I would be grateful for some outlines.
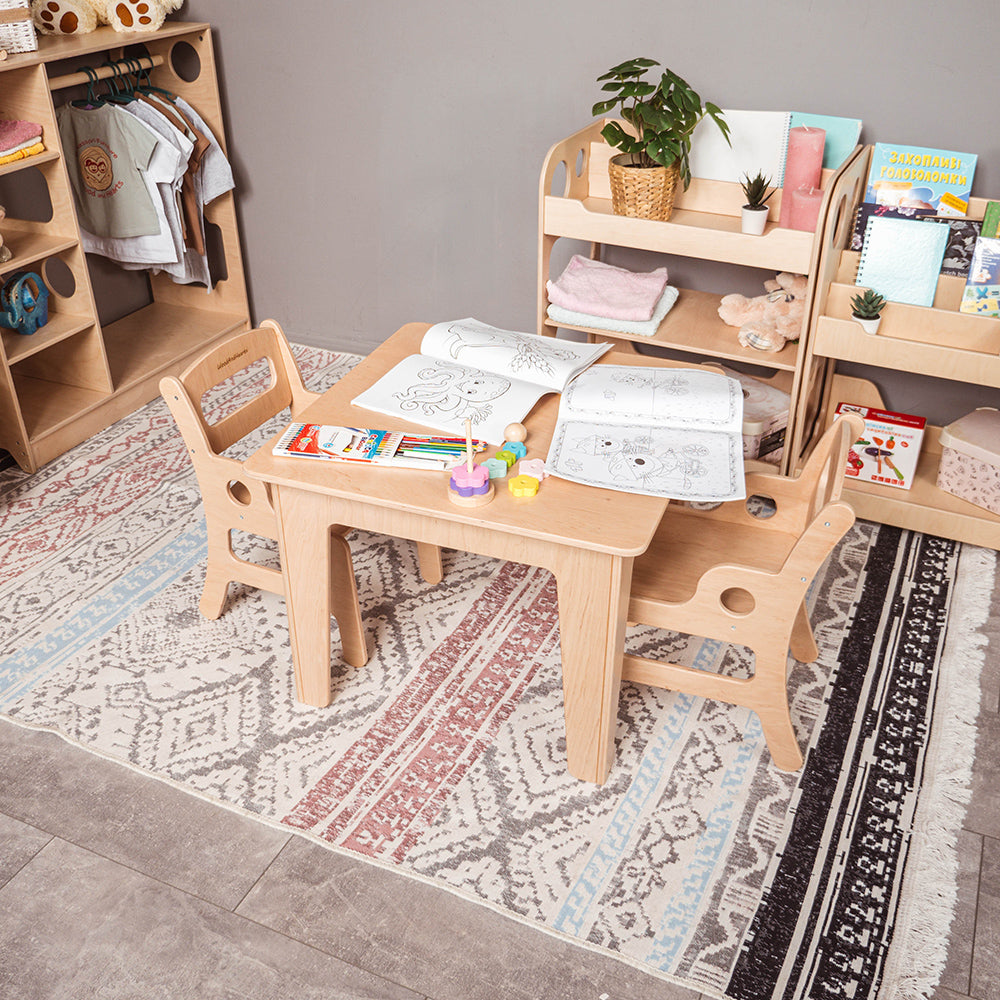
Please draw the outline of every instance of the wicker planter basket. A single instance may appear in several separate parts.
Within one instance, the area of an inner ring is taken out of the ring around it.
[[[609,173],[613,213],[619,215],[667,222],[671,214],[680,173],[677,162],[668,168],[662,167],[637,167],[624,164],[618,161],[627,159],[627,155],[612,157],[609,163]]]

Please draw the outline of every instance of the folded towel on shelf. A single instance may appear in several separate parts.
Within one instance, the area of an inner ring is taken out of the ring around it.
[[[31,145],[22,148],[15,152],[3,155],[0,155],[0,165],[44,152],[45,148],[43,143],[39,141]]]
[[[612,332],[628,333],[636,336],[651,337],[655,335],[663,319],[674,305],[679,295],[677,288],[667,285],[653,311],[652,317],[648,320],[639,322],[619,320],[611,320],[602,316],[597,316],[566,309],[551,303],[546,311],[549,319],[560,325],[592,328]]]
[[[0,119],[0,152],[5,153],[12,152],[33,140],[37,141],[41,139],[43,132],[42,124],[21,120]]]
[[[644,273],[639,273],[575,254],[557,280],[546,282],[550,302],[564,309],[610,319],[641,322],[650,320],[667,284],[667,269],[663,267]]]

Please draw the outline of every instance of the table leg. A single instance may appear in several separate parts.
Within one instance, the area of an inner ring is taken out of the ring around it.
[[[558,593],[568,769],[577,778],[602,784],[606,779],[614,756],[614,737],[621,681],[627,611],[633,559],[578,549],[562,549],[553,561]]]
[[[296,683],[296,698],[302,703],[317,707],[327,707],[331,701],[330,667],[331,649],[330,635],[331,581],[330,556],[330,522],[327,518],[323,498],[305,491],[285,488],[279,485],[274,492],[277,517],[280,555],[285,580],[286,606]]]

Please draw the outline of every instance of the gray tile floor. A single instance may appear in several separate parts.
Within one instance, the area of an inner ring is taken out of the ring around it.
[[[53,734],[31,731],[0,722],[0,1000],[165,1000],[362,998],[456,1000],[698,1000],[696,995],[416,881],[316,846],[65,743]],[[971,805],[960,841],[959,903],[945,971],[935,1000],[1000,999],[1000,632],[990,635]]]

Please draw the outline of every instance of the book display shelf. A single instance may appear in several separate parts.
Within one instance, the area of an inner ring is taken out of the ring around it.
[[[232,192],[219,197],[205,208],[206,229],[211,233],[209,260],[216,280],[210,292],[203,284],[176,284],[166,275],[149,275],[146,303],[104,325],[99,319],[92,283],[92,267],[83,251],[67,166],[57,131],[53,93],[59,102],[80,95],[68,89],[87,79],[78,68],[143,55],[152,66],[151,83],[187,99],[211,128],[224,151],[226,146],[209,25],[169,21],[157,32],[123,35],[106,26],[84,36],[47,36],[39,38],[37,51],[13,55],[0,64],[0,117],[41,123],[46,152],[0,166],[0,204],[7,202],[7,215],[0,228],[14,257],[0,266],[0,283],[19,270],[36,271],[48,288],[49,321],[30,336],[0,327],[0,445],[28,473],[157,396],[160,377],[181,371],[191,359],[215,341],[249,326],[249,312]]]
[[[664,222],[618,216],[612,212],[607,162],[615,152],[600,134],[607,120],[598,120],[554,145],[545,159],[540,178],[538,272],[538,333],[554,336],[558,326],[549,319],[547,289],[553,247],[562,237],[591,244],[591,255],[599,258],[605,246],[624,247],[773,271],[806,275],[809,279],[802,333],[798,342],[788,342],[781,351],[770,353],[740,346],[735,328],[722,322],[717,311],[722,294],[684,288],[653,338],[557,324],[586,333],[591,340],[610,340],[617,349],[633,349],[636,342],[711,359],[740,362],[760,370],[755,376],[791,394],[787,440],[792,438],[800,397],[813,397],[813,409],[818,402],[811,390],[822,381],[822,372],[806,373],[808,321],[815,295],[821,233],[835,182],[862,151],[858,146],[837,170],[824,169],[821,183],[825,192],[816,233],[778,227],[781,190],[771,198],[771,219],[760,237],[741,233],[741,207],[745,199],[739,183],[693,178],[687,191],[678,191],[671,218]],[[791,455],[786,446],[784,461],[787,468]]]
[[[941,273],[931,307],[891,302],[885,307],[877,335],[868,335],[851,318],[850,298],[855,294],[859,252],[848,249],[855,209],[863,201],[872,148],[867,146],[840,174],[831,191],[826,223],[822,231],[814,301],[806,343],[807,367],[822,366],[819,420],[811,425],[801,396],[792,451],[801,457],[831,421],[839,401],[886,408],[875,382],[837,372],[838,361],[997,389],[995,405],[1000,406],[1000,321],[995,317],[958,312],[966,278]],[[938,488],[936,482],[941,452],[940,427],[927,426],[914,484],[907,490],[865,483],[846,484],[844,494],[860,517],[1000,550],[1000,516]],[[955,395],[951,420],[964,416],[972,408],[959,391]],[[972,197],[966,217],[982,220],[988,201]]]

